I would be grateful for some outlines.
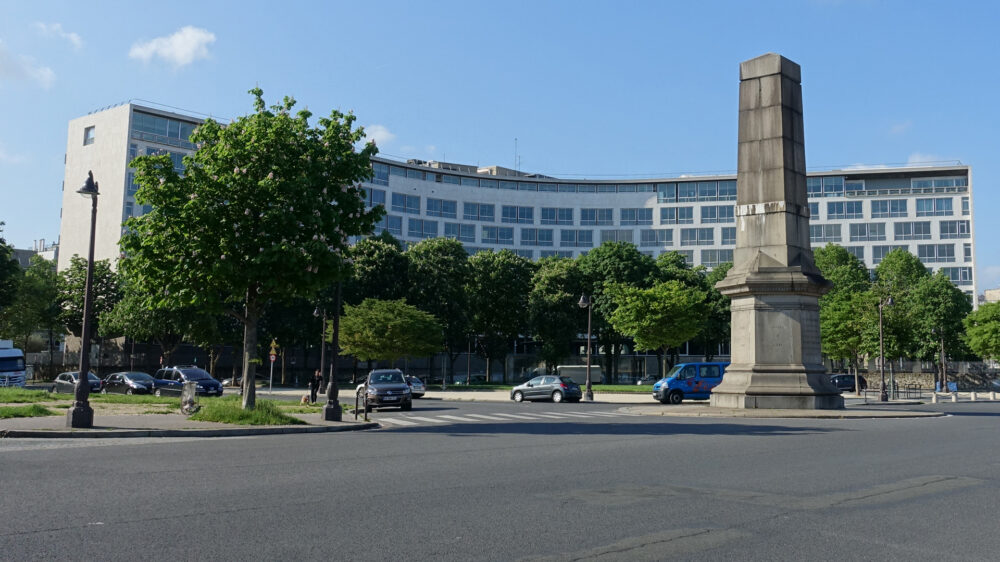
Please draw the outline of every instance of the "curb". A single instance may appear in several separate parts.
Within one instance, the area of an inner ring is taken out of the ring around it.
[[[354,431],[381,428],[378,423],[370,422],[338,426],[307,426],[303,427],[289,426],[252,428],[179,429],[115,430],[0,430],[0,438],[119,438],[142,437],[228,437],[307,433],[320,433]]]

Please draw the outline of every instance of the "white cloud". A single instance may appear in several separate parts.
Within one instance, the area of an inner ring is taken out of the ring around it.
[[[911,120],[907,120],[907,121],[899,123],[894,124],[890,127],[889,132],[890,135],[900,135],[906,132],[911,128],[913,124]]]
[[[425,148],[426,153],[431,154],[435,153],[436,151],[436,146],[434,145],[426,145]]]
[[[82,49],[83,44],[83,40],[77,33],[65,31],[60,23],[48,23],[37,22],[33,25],[40,31],[43,36],[48,37],[55,36],[66,40],[70,42],[76,50]]]
[[[15,165],[13,164],[21,164],[27,162],[27,157],[23,155],[9,153],[4,145],[0,142],[0,163]]]
[[[977,279],[977,284],[980,290],[990,289],[1000,287],[1000,266],[987,266],[979,268]]]
[[[24,55],[16,55],[8,51],[2,41],[0,41],[0,86],[4,82],[25,80],[34,81],[47,90],[55,80],[55,73],[51,68],[37,64],[32,57]]]
[[[951,159],[932,154],[927,154],[918,152],[914,152],[907,158],[907,165],[915,166],[920,165],[932,166],[933,165],[949,163],[954,163],[955,159]]]
[[[394,133],[390,132],[388,128],[379,124],[373,124],[365,127],[365,131],[366,137],[370,139],[376,143],[376,145],[381,146],[395,139],[396,135]]]
[[[216,36],[207,30],[190,26],[185,26],[171,35],[155,38],[146,42],[138,42],[132,45],[128,57],[148,62],[155,57],[160,58],[178,68],[189,64],[199,59],[208,58],[209,54],[208,46],[216,40]]]

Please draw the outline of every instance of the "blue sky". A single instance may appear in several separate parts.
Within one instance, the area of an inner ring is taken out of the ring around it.
[[[472,2],[174,2],[140,5],[133,2],[39,2],[0,4],[0,216],[8,242],[23,249],[39,238],[57,239],[67,121],[90,111],[129,99],[152,101],[224,119],[251,111],[249,88],[259,84],[270,101],[289,94],[317,114],[351,109],[388,156],[513,166],[516,137],[521,169],[568,177],[635,177],[735,171],[736,159],[738,62],[773,51],[802,64],[807,160],[809,169],[935,161],[973,165],[978,290],[1000,286],[1000,221],[992,219],[1000,201],[997,194],[1000,70],[1000,8],[993,2],[952,3],[855,1],[745,2],[592,2],[582,1]]]

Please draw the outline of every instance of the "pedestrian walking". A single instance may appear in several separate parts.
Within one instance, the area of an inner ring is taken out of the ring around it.
[[[320,370],[316,369],[313,376],[310,380],[310,399],[311,403],[315,403],[317,399],[317,394],[322,383],[322,375]]]

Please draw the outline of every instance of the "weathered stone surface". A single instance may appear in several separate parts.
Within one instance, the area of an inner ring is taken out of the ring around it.
[[[716,287],[732,299],[732,359],[722,383],[712,391],[711,405],[727,408],[843,409],[843,398],[825,375],[820,348],[818,299],[830,287],[815,265],[809,239],[809,219],[799,65],[775,54],[769,54],[741,63],[737,190],[737,243],[732,270]]]

